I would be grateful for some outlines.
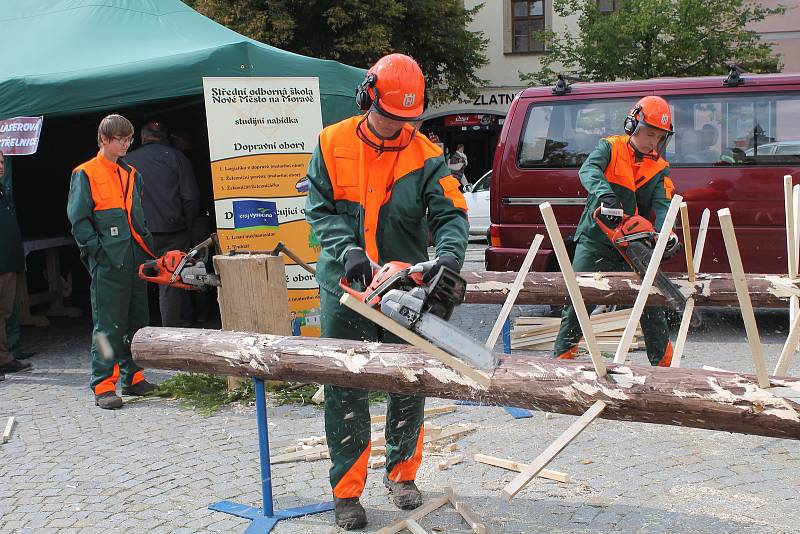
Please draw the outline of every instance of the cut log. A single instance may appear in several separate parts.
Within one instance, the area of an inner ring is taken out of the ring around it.
[[[642,281],[635,273],[576,273],[584,302],[588,305],[633,305]],[[699,273],[695,282],[690,285],[685,274],[679,276],[674,274],[668,275],[687,298],[694,293],[695,307],[738,307],[739,303],[733,279],[730,273]],[[747,274],[746,278],[751,297],[753,308],[787,308],[791,295],[800,296],[800,280],[790,281],[787,275],[763,274]],[[519,305],[563,305],[571,303],[561,272],[530,272],[526,277],[515,303]],[[461,276],[468,282],[465,303],[483,303],[502,304],[515,279],[516,272],[462,272]],[[653,287],[646,303],[651,306],[667,306],[666,300]]]
[[[501,357],[487,390],[473,388],[474,383],[413,346],[197,329],[144,327],[137,332],[132,343],[132,353],[137,364],[143,367],[293,381],[313,382],[407,394],[466,400],[568,414],[582,414],[598,399],[607,403],[601,418],[675,425],[800,440],[800,404],[759,388],[753,375],[721,373],[693,369],[622,365],[610,366],[610,374],[598,381],[590,362],[538,358],[527,355]],[[800,378],[771,378],[772,385],[800,391]]]

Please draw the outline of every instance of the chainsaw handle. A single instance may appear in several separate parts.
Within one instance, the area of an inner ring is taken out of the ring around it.
[[[593,214],[593,218],[603,233],[607,236],[610,241],[614,244],[615,239],[616,235],[616,228],[611,228],[602,222],[598,215],[601,214],[602,207],[597,207]],[[620,224],[625,221],[623,220]]]

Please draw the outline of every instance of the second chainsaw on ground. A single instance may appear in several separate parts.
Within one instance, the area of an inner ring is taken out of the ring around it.
[[[639,215],[624,215],[622,220],[616,228],[611,228],[605,224],[598,215],[602,208],[598,207],[594,214],[594,218],[600,228],[606,235],[617,250],[639,276],[644,277],[651,260],[654,248],[658,235],[652,223],[647,219]],[[656,273],[654,284],[675,310],[682,310],[686,304],[686,298],[674,284],[660,270]]]
[[[363,291],[356,291],[343,277],[339,285],[347,292],[370,306],[377,308],[386,316],[429,341],[446,352],[482,370],[493,370],[497,365],[497,355],[491,350],[447,322],[456,306],[463,301],[466,291],[466,281],[451,269],[443,266],[427,284],[423,280],[424,274],[434,266],[434,260],[413,265],[402,262],[392,261],[375,270],[372,281]]]

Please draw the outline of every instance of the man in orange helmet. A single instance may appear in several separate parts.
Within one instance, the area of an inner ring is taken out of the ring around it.
[[[624,215],[655,215],[655,230],[660,231],[671,200],[673,188],[669,175],[669,163],[662,158],[673,133],[670,107],[662,97],[648,95],[638,101],[627,116],[624,125],[625,135],[603,138],[583,164],[579,172],[581,181],[588,193],[587,201],[574,238],[577,243],[572,264],[575,272],[630,271],[629,266],[594,220],[594,212],[600,207],[600,217],[606,226],[616,229]],[[652,365],[670,366],[672,357],[672,350],[664,308],[644,307],[641,320],[648,358]],[[561,325],[554,348],[554,356],[563,359],[575,359],[578,343],[583,335],[573,306],[566,306],[563,311]],[[671,233],[663,259],[673,257],[681,248],[676,234]],[[589,314],[594,307],[587,306]]]
[[[338,303],[342,293],[337,283],[343,276],[353,285],[367,286],[372,280],[374,266],[397,260],[414,264],[428,260],[429,228],[434,240],[437,260],[425,279],[431,279],[443,265],[459,272],[465,255],[468,226],[465,201],[443,157],[443,151],[418,131],[424,109],[425,84],[422,72],[412,57],[393,53],[380,59],[368,72],[356,93],[356,103],[364,113],[323,129],[308,168],[309,189],[305,215],[322,246],[316,273],[320,288],[323,337],[400,343],[398,339]],[[362,528],[366,523],[366,513],[358,500],[365,486],[370,449],[370,421],[368,391],[360,388],[354,374],[354,388],[325,386],[325,425],[331,460],[330,478],[333,491],[337,525],[346,529]],[[391,394],[388,401],[386,428],[386,474],[383,480],[398,508],[413,509],[423,502],[414,480],[422,457],[424,397]]]

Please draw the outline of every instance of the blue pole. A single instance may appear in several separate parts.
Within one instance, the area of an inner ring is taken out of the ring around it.
[[[510,335],[511,331],[510,323],[510,319],[506,317],[503,327],[502,331],[503,349],[504,354],[511,354],[512,351],[511,346],[511,339]]]
[[[260,462],[262,490],[262,512],[265,517],[270,517],[274,516],[271,478],[270,457],[268,435],[268,426],[266,404],[266,399],[263,380],[253,378],[254,382],[256,395],[256,405],[260,455]]]

